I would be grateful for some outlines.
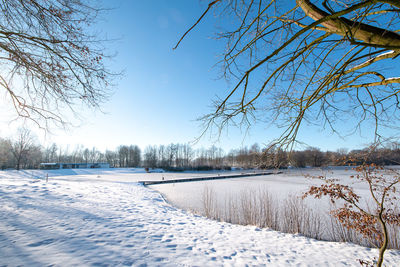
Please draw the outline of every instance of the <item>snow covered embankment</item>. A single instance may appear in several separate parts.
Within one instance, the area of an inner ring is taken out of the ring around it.
[[[224,265],[247,266],[292,266],[296,265],[309,266],[335,266],[346,265],[359,266],[358,259],[370,259],[377,255],[377,250],[348,244],[318,241],[299,236],[262,229],[216,222],[184,212],[165,203],[159,194],[135,183],[129,183],[102,181],[73,181],[53,179],[47,183],[29,178],[2,177],[0,183],[0,265],[17,266],[76,265],[137,266],[144,264],[151,266],[220,266]],[[399,266],[400,251],[387,251],[386,258],[386,266]]]

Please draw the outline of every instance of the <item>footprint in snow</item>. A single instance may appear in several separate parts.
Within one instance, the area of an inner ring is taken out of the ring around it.
[[[161,257],[157,257],[154,259],[156,262],[160,262],[165,260],[165,258]]]
[[[54,242],[54,239],[46,239],[38,242],[32,243],[27,246],[31,247],[36,247],[44,245],[46,245],[50,244]]]

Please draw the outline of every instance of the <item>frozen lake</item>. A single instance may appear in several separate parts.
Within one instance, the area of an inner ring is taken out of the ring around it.
[[[148,187],[161,193],[167,201],[178,207],[216,220],[245,225],[254,225],[265,228],[271,228],[282,232],[297,233],[310,237],[323,240],[352,242],[368,246],[377,246],[375,238],[366,238],[353,230],[344,229],[340,222],[331,215],[332,211],[342,207],[344,202],[336,199],[334,205],[327,196],[317,199],[312,197],[302,198],[305,192],[309,191],[310,186],[318,186],[326,182],[316,177],[324,177],[330,179],[336,179],[335,183],[349,185],[360,198],[358,205],[365,209],[375,213],[376,205],[371,195],[368,183],[355,178],[358,172],[348,167],[292,169],[281,171],[268,175],[230,179],[152,185]],[[390,247],[399,249],[399,228],[390,226]],[[399,202],[394,206],[384,206],[395,210],[400,207]],[[393,175],[386,172],[387,178]]]
[[[323,176],[340,179],[342,183],[348,184],[354,187],[356,192],[367,198],[369,197],[369,190],[366,183],[361,183],[357,180],[348,178],[352,175],[356,175],[356,172],[350,167],[336,167],[332,168],[312,168],[298,169],[278,170],[283,173],[262,176],[238,178],[232,179],[217,180],[194,182],[190,182],[171,184],[161,184],[148,186],[151,188],[158,191],[171,203],[181,208],[196,211],[201,211],[203,204],[203,198],[205,190],[210,190],[218,197],[218,202],[223,203],[227,197],[239,196],[244,192],[253,192],[259,190],[266,190],[277,200],[283,200],[290,196],[301,196],[311,185],[320,185],[322,181],[312,177]],[[325,208],[329,208],[329,201],[318,201],[315,205]],[[180,177],[196,175],[201,175],[197,173],[185,173],[185,175],[181,174],[173,174]],[[311,205],[315,202],[310,199],[306,201]]]

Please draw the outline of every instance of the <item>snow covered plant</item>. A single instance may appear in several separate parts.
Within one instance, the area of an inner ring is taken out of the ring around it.
[[[357,175],[349,177],[367,183],[370,196],[373,202],[372,208],[365,208],[360,202],[361,198],[359,194],[355,193],[352,187],[340,183],[338,179],[328,179],[322,176],[318,178],[325,180],[326,183],[319,186],[312,186],[302,197],[313,196],[318,199],[324,196],[328,196],[334,205],[337,201],[341,207],[331,211],[331,215],[335,217],[344,227],[355,230],[366,237],[376,241],[379,247],[379,256],[376,266],[382,266],[384,254],[388,246],[389,239],[388,228],[389,225],[400,226],[400,215],[398,207],[398,199],[399,192],[397,188],[400,184],[400,172],[393,170],[385,170],[381,167],[373,164],[369,165],[365,164],[355,168]]]

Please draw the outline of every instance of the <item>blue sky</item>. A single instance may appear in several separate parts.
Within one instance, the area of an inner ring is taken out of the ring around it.
[[[177,50],[171,50],[183,33],[187,30],[203,11],[206,6],[206,1],[161,0],[129,1],[104,1],[106,7],[114,7],[103,18],[97,27],[101,29],[101,34],[114,41],[107,43],[110,53],[117,53],[110,66],[116,70],[123,70],[124,75],[116,81],[115,91],[109,102],[102,107],[102,112],[82,109],[82,119],[79,123],[79,127],[73,127],[66,131],[53,129],[51,134],[44,135],[42,131],[36,131],[40,141],[46,144],[55,142],[64,146],[81,144],[87,147],[95,146],[101,150],[113,149],[122,144],[137,144],[143,149],[148,145],[191,142],[201,134],[200,124],[196,119],[211,111],[212,100],[217,96],[223,96],[230,87],[224,80],[219,79],[219,70],[214,65],[224,48],[224,44],[212,38],[216,30],[212,14],[185,38]],[[195,147],[215,145],[227,150],[257,142],[261,144],[267,143],[280,134],[279,129],[260,124],[253,127],[248,133],[240,129],[230,128],[223,132],[218,141],[215,132],[206,134]],[[359,148],[372,141],[371,136],[363,136],[355,135],[343,140],[318,127],[304,125],[299,137],[309,145],[319,147],[323,150],[335,150],[342,147]],[[18,122],[11,123],[2,115],[0,135],[4,137],[11,134],[18,126]]]

